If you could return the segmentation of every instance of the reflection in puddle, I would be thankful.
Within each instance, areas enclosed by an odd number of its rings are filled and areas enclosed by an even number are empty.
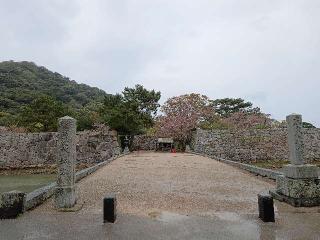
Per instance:
[[[263,224],[259,224],[259,228],[260,240],[275,240],[276,238],[276,231],[273,223],[265,223]]]
[[[213,214],[219,218],[219,219],[227,221],[238,221],[240,220],[240,216],[236,213],[232,212],[217,212]]]
[[[222,212],[216,212],[212,214],[220,219],[218,221],[225,221],[226,225],[225,226],[228,232],[232,232],[235,236],[239,236],[239,239],[253,239],[268,240],[272,240],[276,239],[275,227],[274,223],[263,223],[259,220],[257,215],[249,217],[245,215],[240,215],[234,212],[220,211]]]
[[[152,218],[160,221],[169,223],[173,222],[180,221],[187,219],[188,219],[188,216],[184,215],[182,215],[175,213],[168,212],[164,211],[163,212],[159,212],[153,211],[155,212],[151,212],[147,215]]]

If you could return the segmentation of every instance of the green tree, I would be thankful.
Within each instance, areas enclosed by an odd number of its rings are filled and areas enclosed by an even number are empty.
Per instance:
[[[161,94],[160,92],[156,92],[153,90],[149,91],[140,85],[136,85],[135,88],[125,88],[122,94],[111,95],[107,95],[104,101],[104,105],[102,109],[101,114],[105,122],[112,128],[116,130],[121,134],[132,135],[141,133],[145,131],[149,128],[153,126],[154,121],[153,120],[159,106],[158,101],[160,100]]]
[[[160,106],[159,101],[161,97],[161,93],[154,90],[150,90],[150,91],[146,89],[141,85],[137,84],[134,88],[130,88],[126,87],[122,93],[123,95],[124,102],[129,105],[133,109],[138,112],[139,116],[142,121],[144,128],[148,128],[152,126],[153,126],[153,121],[155,114],[156,116],[157,111]]]
[[[21,106],[25,106],[31,103],[38,96],[43,94],[53,97],[55,100],[60,101],[76,110],[80,109],[88,104],[92,101],[100,101],[102,102],[106,93],[98,88],[88,86],[84,84],[79,84],[60,74],[49,70],[44,67],[38,66],[31,62],[22,62],[6,61],[0,63],[0,111],[15,115],[19,114]]]
[[[314,125],[308,122],[303,122],[302,125],[303,128],[316,128]]]
[[[135,134],[139,133],[142,123],[140,119],[137,111],[134,107],[129,105],[129,104],[124,102],[123,96],[119,94],[114,95],[110,95],[106,96],[104,102],[104,106],[102,110],[102,116],[104,121],[113,129],[117,130],[121,134]]]
[[[30,131],[57,131],[57,122],[58,118],[62,117],[68,113],[67,108],[60,102],[56,101],[50,96],[43,95],[39,97],[34,100],[29,104],[23,108],[18,118],[18,125],[26,128]]]
[[[211,105],[213,106],[215,113],[216,113],[222,117],[228,117],[232,114],[237,112],[250,113],[260,113],[260,109],[258,108],[253,108],[253,104],[250,102],[245,102],[243,99],[239,98],[224,98],[222,99],[218,99],[211,101]]]
[[[6,127],[14,125],[15,121],[15,116],[11,114],[6,112],[1,112],[0,110],[0,126],[8,126]]]
[[[80,131],[91,129],[93,128],[95,124],[103,122],[99,112],[103,105],[103,103],[97,102],[92,102],[78,110],[74,113],[72,114],[77,120],[77,130]]]

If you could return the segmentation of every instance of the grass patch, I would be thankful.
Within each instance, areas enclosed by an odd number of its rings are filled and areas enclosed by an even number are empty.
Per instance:
[[[279,169],[281,168],[285,165],[290,164],[290,161],[286,160],[264,160],[266,161],[252,162],[248,164],[263,168],[270,169]],[[318,165],[316,166],[320,167],[320,162],[318,161],[314,161],[309,164],[311,164]]]
[[[284,165],[289,164],[289,161],[287,160],[265,160],[267,161],[255,162],[251,162],[250,164],[258,167],[270,169],[279,169],[283,167]]]

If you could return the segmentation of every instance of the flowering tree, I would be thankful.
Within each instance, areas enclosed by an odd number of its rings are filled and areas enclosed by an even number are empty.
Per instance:
[[[214,113],[213,109],[210,105],[208,97],[198,94],[193,93],[170,98],[167,100],[161,108],[162,116],[158,117],[156,125],[156,132],[159,137],[171,137],[180,142],[184,146],[191,138],[191,132],[202,122],[213,117]]]

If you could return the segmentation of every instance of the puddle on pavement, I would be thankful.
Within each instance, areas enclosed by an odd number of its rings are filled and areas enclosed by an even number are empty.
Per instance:
[[[160,212],[154,211],[149,213],[148,212],[148,216],[153,219],[164,222],[170,223],[184,220],[189,218],[188,216],[175,213],[167,212],[166,211]]]
[[[288,214],[293,213],[291,214],[297,213],[295,214],[312,213],[320,213],[320,207],[299,207],[297,208],[292,206],[288,204],[283,202],[275,201],[274,207],[276,216],[285,215],[283,214]]]
[[[232,212],[216,212],[213,214],[219,218],[219,219],[227,221],[239,221],[241,218],[239,214]]]
[[[145,155],[141,153],[142,154],[136,153],[138,154],[132,155],[134,154],[130,155],[130,157],[135,158],[139,158]],[[159,158],[159,156],[155,155],[148,155],[149,158]]]

